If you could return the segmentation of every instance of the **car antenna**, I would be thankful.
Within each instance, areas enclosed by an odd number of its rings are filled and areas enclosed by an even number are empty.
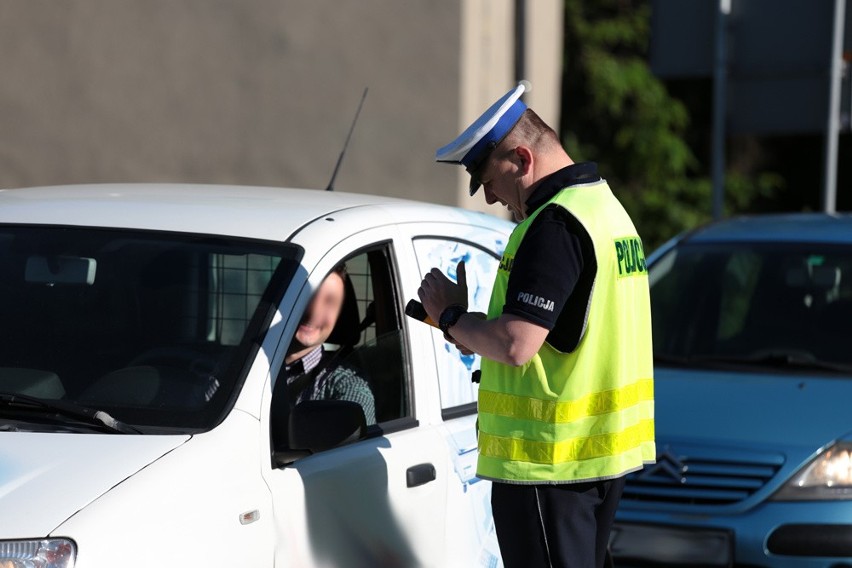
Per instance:
[[[339,156],[331,178],[327,187],[326,186],[326,191],[334,191],[334,184],[350,140],[352,134],[368,91],[368,88],[365,87],[357,110],[347,136],[342,150]]]

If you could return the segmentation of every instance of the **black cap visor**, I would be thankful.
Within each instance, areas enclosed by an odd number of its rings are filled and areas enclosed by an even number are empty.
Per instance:
[[[494,150],[499,144],[499,142],[490,142],[483,150],[477,158],[471,163],[470,167],[465,168],[471,177],[469,185],[469,194],[471,197],[475,195],[482,183],[480,177],[490,157]]]

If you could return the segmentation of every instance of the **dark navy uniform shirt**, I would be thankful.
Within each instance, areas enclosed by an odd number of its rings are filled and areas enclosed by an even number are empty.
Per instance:
[[[552,204],[545,207],[531,223],[516,253],[509,278],[504,313],[518,316],[549,330],[546,341],[561,352],[570,352],[576,349],[583,334],[597,265],[591,238],[577,219],[562,207]],[[591,183],[600,180],[595,162],[587,162],[568,166],[543,179],[527,201],[527,215],[530,215],[563,189],[572,185]]]

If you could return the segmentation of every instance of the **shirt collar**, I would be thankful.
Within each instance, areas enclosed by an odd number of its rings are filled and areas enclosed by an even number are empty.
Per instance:
[[[526,214],[530,215],[564,188],[574,185],[599,181],[601,178],[598,173],[596,162],[583,162],[567,166],[542,179],[525,203],[527,207]]]
[[[323,351],[322,346],[318,346],[313,350],[289,365],[285,366],[285,370],[288,376],[292,377],[298,375],[311,372],[319,363],[322,357]]]

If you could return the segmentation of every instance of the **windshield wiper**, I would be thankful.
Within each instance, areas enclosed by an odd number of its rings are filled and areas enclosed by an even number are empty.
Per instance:
[[[776,350],[778,351],[765,351],[755,355],[742,357],[730,356],[716,356],[712,355],[683,357],[660,355],[655,356],[655,362],[659,363],[685,366],[718,365],[742,365],[775,368],[791,368],[830,371],[839,373],[852,374],[852,366],[818,360],[810,355],[795,351]]]
[[[88,423],[105,429],[111,432],[127,434],[141,434],[141,430],[117,420],[105,411],[93,409],[64,401],[48,400],[21,394],[5,393],[0,393],[0,404],[5,405],[52,412]]]

